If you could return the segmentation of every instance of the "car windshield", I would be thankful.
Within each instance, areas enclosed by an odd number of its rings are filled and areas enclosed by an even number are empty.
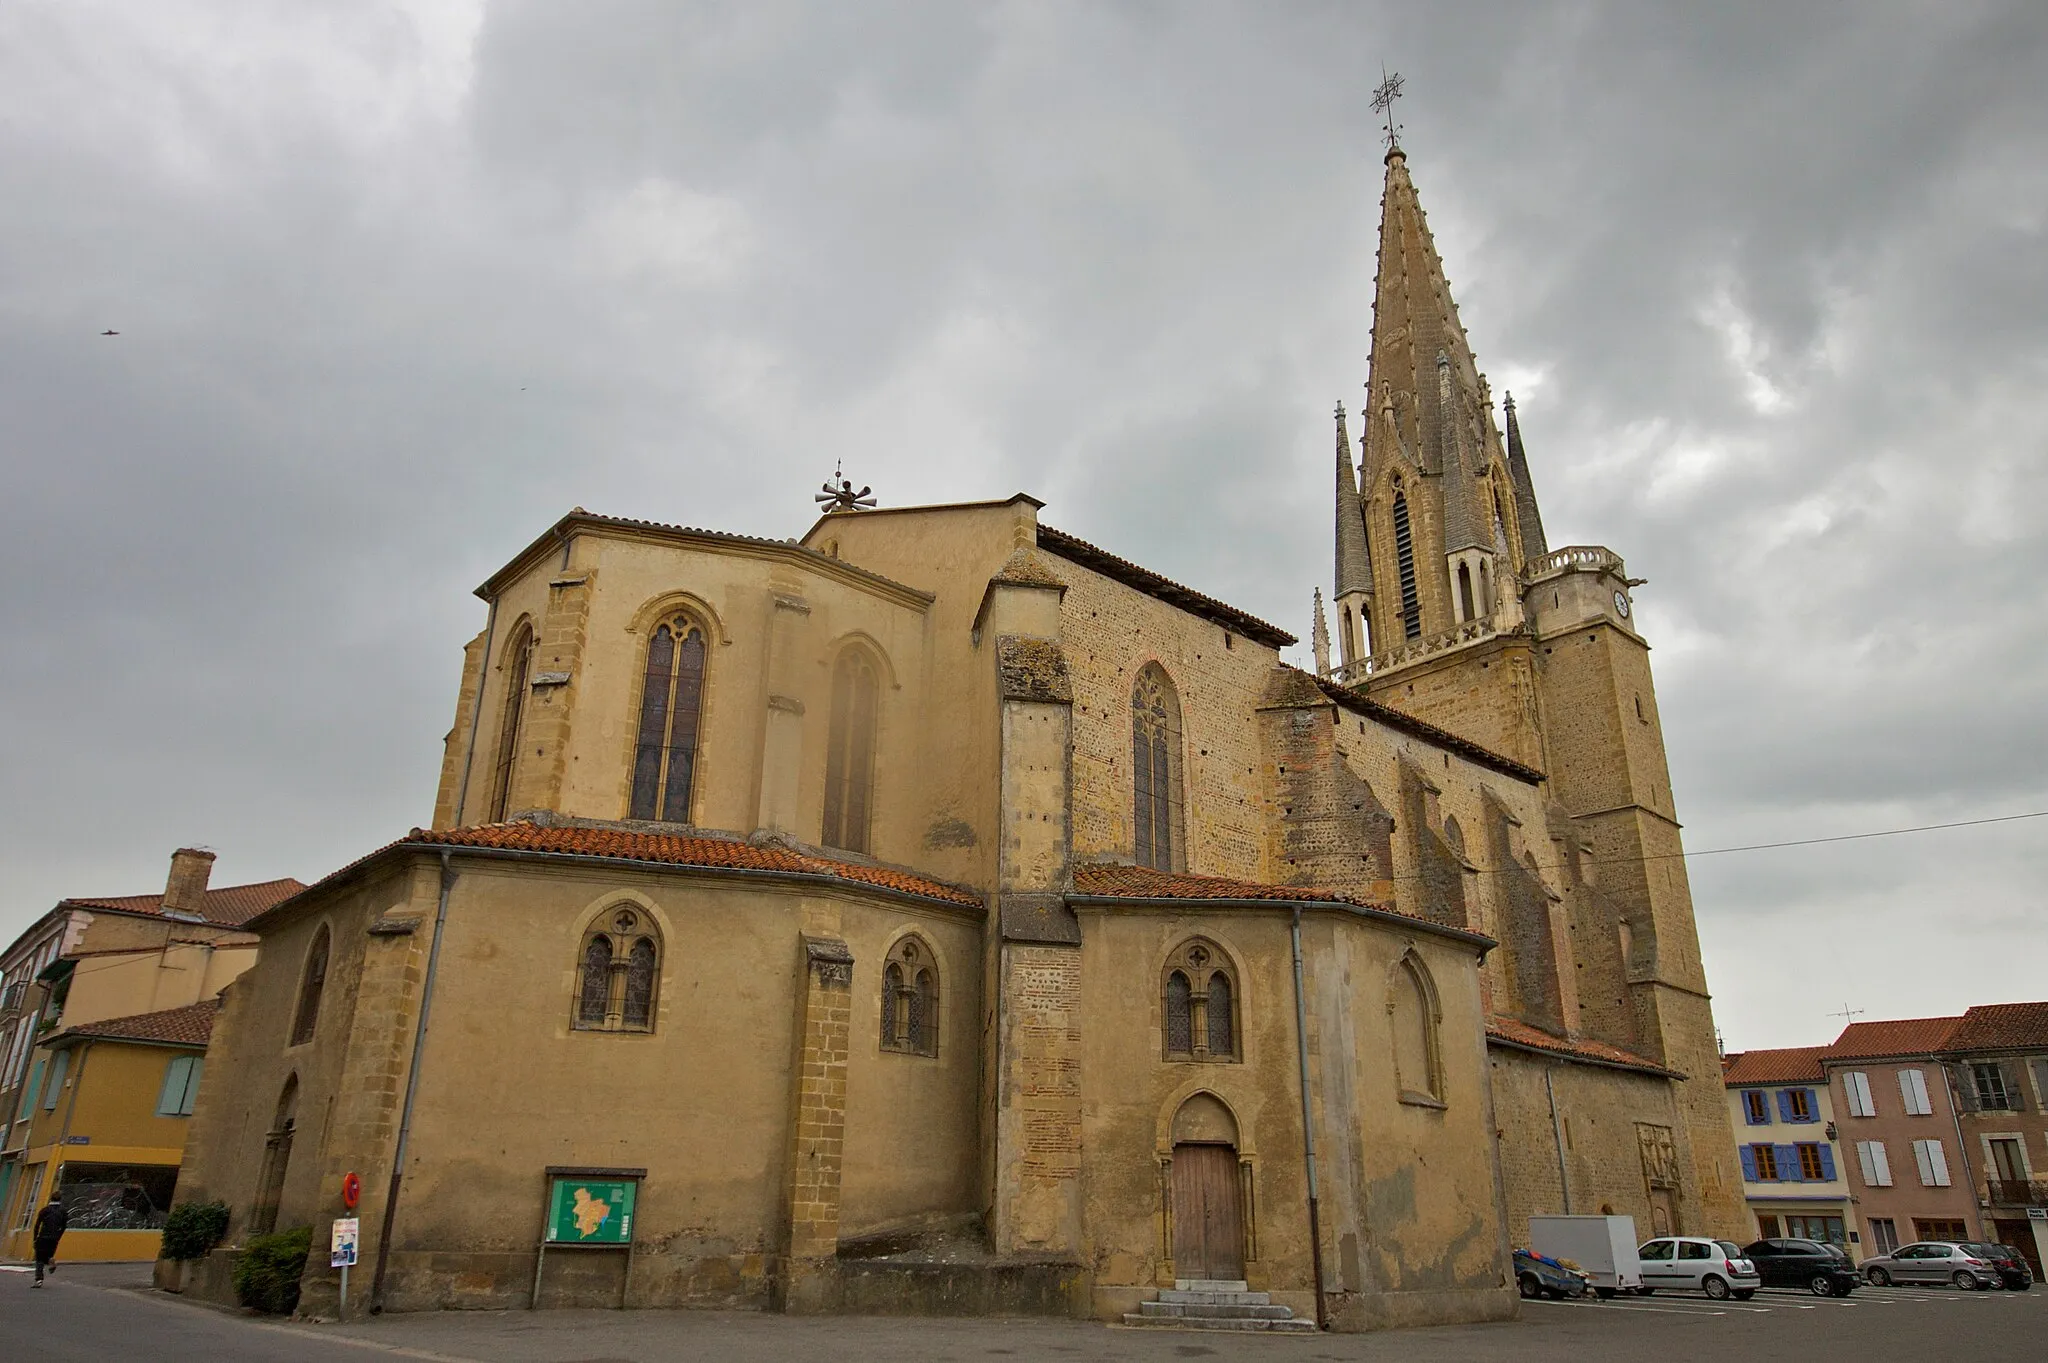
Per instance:
[[[1739,1258],[1744,1256],[1742,1250],[1732,1242],[1724,1240],[1718,1240],[1714,1242],[1725,1257],[1732,1258]]]
[[[1981,1258],[2000,1259],[2006,1256],[2000,1247],[1984,1243],[1964,1243],[1958,1247],[1970,1254]]]

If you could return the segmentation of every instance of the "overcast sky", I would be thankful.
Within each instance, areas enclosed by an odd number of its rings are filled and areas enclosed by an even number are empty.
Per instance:
[[[1641,578],[1679,809],[1693,850],[2048,810],[2048,8],[2038,2],[1663,5],[1093,4],[249,3],[10,0],[0,14],[0,622],[13,649],[0,748],[0,941],[68,895],[157,891],[175,845],[216,848],[215,884],[324,873],[428,819],[464,641],[483,624],[473,586],[569,507],[768,535],[800,535],[836,458],[889,504],[1035,493],[1049,521],[1307,636],[1310,590],[1329,581],[1329,410],[1363,391],[1381,160],[1369,98],[1384,63],[1408,77],[1404,143],[1482,369],[1516,396],[1551,544],[1605,543]],[[2048,995],[2048,819],[1843,844],[1695,858],[1690,869],[1718,1016],[1731,1048],[1826,1041],[1844,1005],[1879,1019]]]

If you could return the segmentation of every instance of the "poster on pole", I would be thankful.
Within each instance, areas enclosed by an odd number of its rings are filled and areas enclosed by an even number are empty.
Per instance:
[[[359,1220],[355,1218],[337,1218],[332,1223],[330,1250],[330,1268],[344,1268],[354,1266],[357,1261],[359,1230]]]
[[[551,1178],[546,1238],[550,1245],[594,1245],[619,1246],[630,1244],[637,1180],[626,1179],[588,1178],[558,1175]]]

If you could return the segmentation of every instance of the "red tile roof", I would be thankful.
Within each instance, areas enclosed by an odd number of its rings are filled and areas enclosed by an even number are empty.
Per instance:
[[[1853,1023],[1845,1029],[1832,1045],[1823,1049],[1828,1060],[1902,1055],[1926,1055],[1941,1049],[1960,1019],[1955,1017],[1938,1017]]]
[[[1163,872],[1149,868],[1119,864],[1084,864],[1075,869],[1075,891],[1079,895],[1147,899],[1239,899],[1320,902],[1368,907],[1387,912],[1398,912],[1390,905],[1335,891],[1301,886],[1276,885],[1225,878]]]
[[[271,881],[207,890],[200,905],[200,914],[208,923],[228,927],[237,927],[283,900],[304,890],[306,886],[298,880],[289,877]],[[68,898],[59,906],[157,916],[163,915],[163,893],[141,895],[92,898]]]
[[[1997,1050],[2027,1048],[2048,1048],[2048,1001],[1976,1006],[1968,1009],[1945,1041],[1944,1049],[1958,1051]]]
[[[1825,1046],[1746,1051],[1727,1057],[1723,1070],[1724,1084],[1729,1087],[1764,1084],[1804,1082],[1824,1082],[1826,1077],[1821,1058],[1829,1052]]]
[[[1038,547],[1228,629],[1247,638],[1278,649],[1298,642],[1295,636],[1248,613],[1178,583],[1069,534],[1041,523],[1037,528]]]
[[[206,1046],[220,1009],[220,1000],[212,999],[178,1008],[98,1021],[65,1030],[51,1042],[71,1038],[103,1040],[121,1040],[202,1047]]]
[[[1487,1033],[1489,1041],[1513,1048],[1537,1051],[1601,1065],[1633,1070],[1665,1077],[1684,1077],[1655,1062],[1606,1043],[1586,1038],[1572,1039],[1558,1037],[1519,1020],[1497,1016],[1489,1019]]]

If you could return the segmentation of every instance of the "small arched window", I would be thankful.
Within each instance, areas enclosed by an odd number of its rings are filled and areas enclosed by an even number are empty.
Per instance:
[[[1433,981],[1418,955],[1410,950],[1394,968],[1389,985],[1388,1011],[1392,1028],[1395,1069],[1402,1100],[1430,1104],[1442,1103],[1443,1092],[1439,1038],[1440,1012]]]
[[[1392,505],[1393,538],[1396,550],[1401,600],[1401,614],[1404,638],[1418,638],[1422,632],[1418,588],[1414,559],[1412,529],[1405,494],[1396,491]]]
[[[1164,871],[1182,870],[1186,863],[1183,834],[1183,804],[1181,711],[1173,684],[1158,664],[1148,664],[1139,672],[1132,695],[1134,860],[1140,865]]]
[[[289,1044],[295,1046],[312,1042],[316,1031],[322,995],[329,962],[330,934],[326,925],[322,924],[316,934],[303,968],[301,984]]]
[[[927,943],[915,936],[907,936],[889,951],[883,974],[883,989],[880,1004],[880,1044],[884,1050],[933,1057],[938,1054],[939,1006],[939,984],[936,959]]]
[[[644,1032],[653,1030],[659,989],[660,951],[658,931],[644,910],[623,906],[600,918],[584,936],[579,959],[573,1025],[580,1030]]]
[[[522,728],[523,707],[529,689],[533,639],[531,627],[522,623],[505,655],[501,668],[506,678],[506,692],[503,704],[489,815],[490,822],[501,822],[507,817]]]
[[[875,663],[863,649],[849,648],[842,652],[834,669],[823,815],[822,842],[827,846],[858,852],[871,852],[871,813],[877,704],[879,680]]]
[[[637,730],[629,818],[689,823],[694,773],[697,759],[706,656],[705,632],[690,616],[680,614],[657,625],[649,640]]]
[[[1182,1061],[1235,1061],[1241,1058],[1241,1007],[1234,966],[1220,948],[1203,938],[1182,943],[1166,960],[1163,982],[1163,1033],[1166,1059]]]

